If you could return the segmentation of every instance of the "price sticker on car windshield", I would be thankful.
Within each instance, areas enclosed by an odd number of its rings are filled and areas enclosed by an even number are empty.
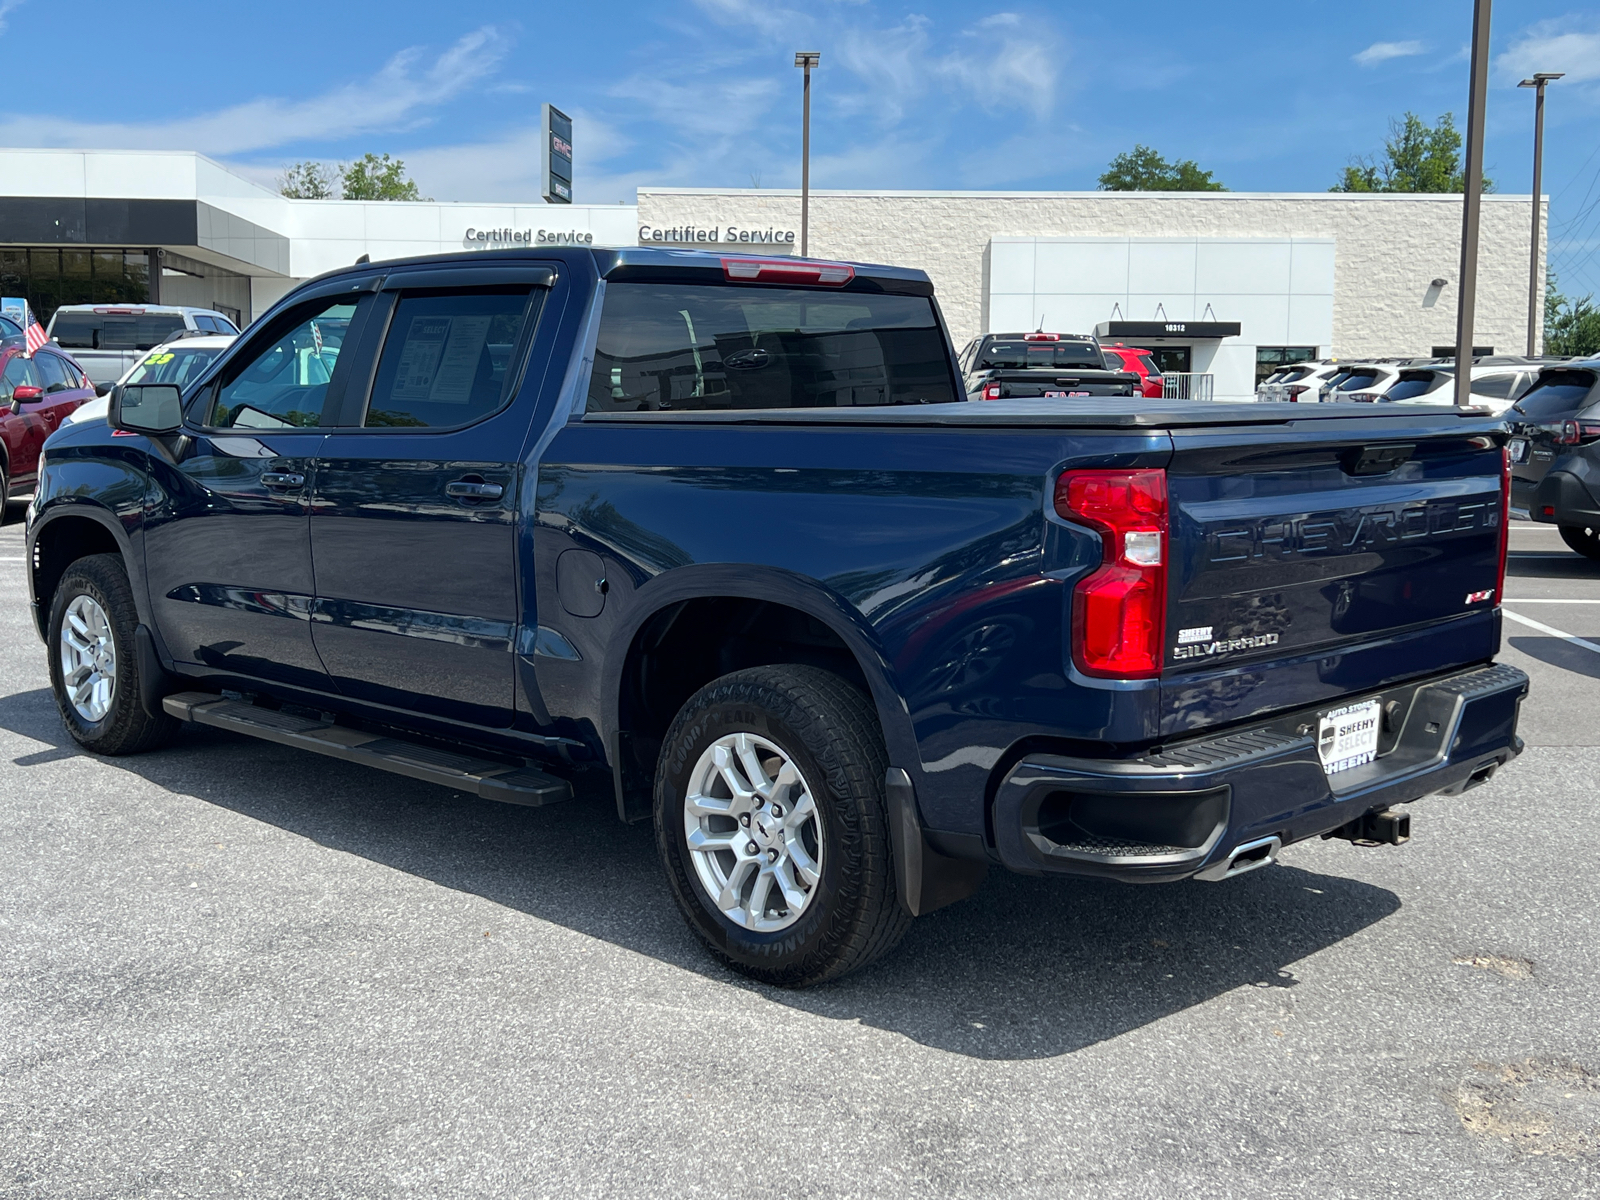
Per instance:
[[[1380,730],[1380,710],[1378,701],[1369,701],[1336,709],[1321,716],[1319,724],[1318,753],[1325,771],[1330,776],[1371,762],[1375,760]]]

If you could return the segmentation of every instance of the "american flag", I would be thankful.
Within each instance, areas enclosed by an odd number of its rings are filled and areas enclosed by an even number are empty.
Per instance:
[[[26,306],[24,312],[24,319],[23,323],[25,331],[26,353],[31,355],[47,344],[48,339],[44,328],[33,314],[30,306]]]

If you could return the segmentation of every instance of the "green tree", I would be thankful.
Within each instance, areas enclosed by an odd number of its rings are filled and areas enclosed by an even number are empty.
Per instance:
[[[304,161],[287,166],[279,177],[278,186],[279,193],[288,198],[317,199],[338,198],[337,177],[326,165],[313,161]]]
[[[1571,300],[1560,292],[1554,272],[1550,271],[1547,276],[1544,329],[1544,349],[1546,354],[1584,356],[1600,353],[1600,309],[1595,306],[1592,295]]]
[[[1226,186],[1213,178],[1213,172],[1201,170],[1193,159],[1168,162],[1160,153],[1142,144],[1136,144],[1133,150],[1116,155],[1098,181],[1099,190],[1116,191],[1227,191]]]
[[[1382,158],[1356,157],[1344,168],[1340,181],[1328,190],[1335,192],[1442,193],[1464,191],[1464,172],[1461,159],[1462,136],[1455,126],[1452,113],[1443,114],[1431,128],[1415,113],[1408,111],[1398,120],[1391,119]],[[1494,190],[1494,182],[1485,176],[1482,189],[1488,193]]]
[[[429,199],[421,196],[415,183],[406,176],[403,160],[393,159],[386,153],[380,156],[370,153],[341,169],[343,198],[350,200],[418,201]]]

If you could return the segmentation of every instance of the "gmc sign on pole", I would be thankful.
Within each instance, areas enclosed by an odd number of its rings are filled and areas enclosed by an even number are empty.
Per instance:
[[[546,102],[542,107],[543,154],[542,159],[542,193],[545,200],[553,204],[572,204],[572,123],[570,117]]]

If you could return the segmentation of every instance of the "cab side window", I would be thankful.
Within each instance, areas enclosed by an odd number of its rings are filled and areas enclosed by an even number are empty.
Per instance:
[[[78,386],[77,381],[71,377],[64,361],[51,353],[41,351],[35,355],[34,362],[41,376],[46,395],[74,389]]]
[[[379,361],[364,425],[371,428],[452,428],[466,425],[496,412],[506,404],[515,385],[518,347],[524,343],[524,333],[535,321],[546,290],[518,285],[461,291],[402,293],[394,309]]]
[[[14,355],[8,362],[3,373],[0,377],[0,403],[9,403],[13,397],[14,389],[19,386],[42,387],[40,375],[31,360]]]
[[[209,407],[207,425],[214,428],[307,428],[322,425],[329,387],[345,340],[357,310],[357,301],[342,297],[313,303],[278,322],[258,351],[239,360],[224,378]]]

